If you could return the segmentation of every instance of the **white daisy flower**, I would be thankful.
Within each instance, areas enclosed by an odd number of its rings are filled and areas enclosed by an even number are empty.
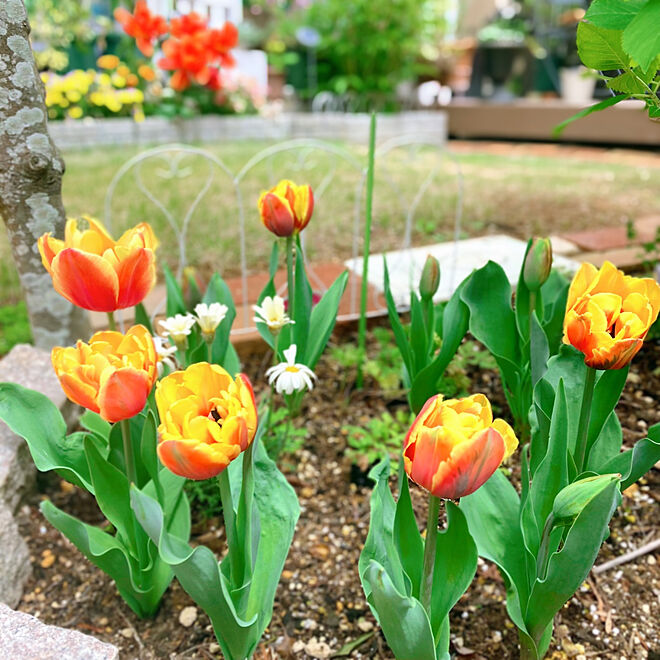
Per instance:
[[[286,361],[272,367],[267,370],[266,374],[270,385],[275,384],[276,391],[281,394],[292,394],[294,391],[299,392],[305,389],[312,390],[314,385],[312,380],[317,378],[313,371],[304,364],[295,363],[297,347],[294,343],[289,348],[284,351]]]
[[[157,367],[158,376],[161,377],[164,372],[164,366],[166,365],[170,371],[176,370],[177,366],[175,356],[177,350],[176,346],[171,346],[166,338],[157,335],[152,337],[155,347],[158,360]]]
[[[178,346],[186,342],[187,335],[190,335],[192,329],[196,322],[196,318],[190,314],[177,314],[173,317],[170,317],[165,320],[158,321],[163,330],[162,334],[166,337],[170,337],[173,342]]]
[[[199,325],[201,330],[204,335],[214,335],[217,328],[226,316],[228,309],[226,305],[216,302],[209,305],[204,303],[200,303],[195,306],[196,321]]]
[[[272,297],[268,296],[263,299],[261,306],[253,305],[253,309],[255,313],[254,321],[258,323],[265,323],[271,331],[278,332],[284,325],[296,323],[285,313],[284,299],[277,295]]]

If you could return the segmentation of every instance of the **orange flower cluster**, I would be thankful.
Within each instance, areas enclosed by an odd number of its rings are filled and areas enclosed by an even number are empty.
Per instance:
[[[219,73],[219,66],[231,67],[235,64],[234,60],[229,51],[236,46],[238,39],[238,31],[233,24],[227,23],[221,28],[209,28],[206,21],[197,13],[194,12],[171,21],[169,38],[163,42],[162,46],[165,57],[159,60],[158,64],[161,69],[173,72],[169,85],[178,92],[188,88],[194,82],[218,91],[222,87]]]
[[[168,27],[165,18],[151,12],[148,7],[145,0],[137,0],[133,15],[125,8],[117,8],[114,13],[115,18],[120,24],[125,32],[136,40],[136,44],[139,50],[147,57],[152,57],[154,50],[154,42],[160,37],[167,33]]]

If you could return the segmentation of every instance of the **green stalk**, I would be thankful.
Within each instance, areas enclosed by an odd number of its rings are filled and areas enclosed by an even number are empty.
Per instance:
[[[438,519],[441,499],[433,495],[429,495],[429,501],[426,536],[424,550],[422,582],[420,586],[420,601],[427,613],[430,620],[431,612],[431,603],[434,567],[436,552]]]
[[[116,322],[114,317],[114,313],[110,311],[111,312],[107,312],[108,322],[109,327],[110,331],[116,331],[117,327]]]
[[[122,434],[124,456],[126,465],[126,471],[129,482],[138,486],[136,472],[134,457],[131,439],[130,424],[128,419],[120,420],[120,426]]]
[[[293,258],[294,242],[294,238],[293,235],[286,237],[286,249],[287,277],[288,299],[288,313],[290,318],[295,320],[294,313],[294,291],[295,287],[294,280],[294,262]]]
[[[587,367],[584,388],[577,433],[575,452],[575,462],[578,474],[584,471],[587,454],[587,448],[588,432],[597,370],[591,367]]]
[[[369,148],[366,189],[366,203],[363,266],[362,273],[359,326],[358,351],[358,358],[356,382],[357,389],[363,389],[363,367],[366,356],[366,340],[368,281],[368,262],[370,254],[370,243],[372,223],[373,194],[375,162],[376,114],[372,111],[370,125]]]
[[[537,579],[541,580],[544,578],[549,552],[550,535],[552,531],[554,523],[554,517],[552,511],[548,516],[545,523],[540,544],[536,567],[536,575]]]
[[[253,558],[252,554],[253,542],[253,528],[252,524],[253,518],[252,513],[254,497],[254,485],[253,456],[254,442],[252,442],[245,451],[243,459],[243,464],[241,496],[243,506],[241,518],[238,522],[239,525],[241,520],[245,523],[238,531],[243,542],[244,552],[244,564],[243,585],[248,584],[251,580],[253,568]]]
[[[232,582],[237,583],[240,570],[240,558],[237,546],[236,515],[234,508],[228,472],[226,467],[218,476],[223,515],[228,548],[228,555],[230,563]]]

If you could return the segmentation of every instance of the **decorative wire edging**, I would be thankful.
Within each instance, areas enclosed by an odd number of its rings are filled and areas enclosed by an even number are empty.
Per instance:
[[[177,239],[179,261],[175,276],[180,280],[187,264],[186,240],[191,219],[221,171],[231,183],[238,208],[242,306],[242,326],[235,323],[231,333],[238,335],[251,332],[254,328],[248,294],[248,276],[244,196],[242,190],[249,176],[261,163],[269,165],[269,180],[274,182],[280,178],[273,165],[275,157],[284,153],[298,152],[297,171],[311,170],[308,161],[311,155],[320,153],[334,157],[320,183],[314,190],[316,202],[320,201],[333,181],[340,161],[357,175],[357,183],[354,189],[352,251],[353,261],[357,262],[360,241],[362,237],[362,206],[366,176],[366,164],[342,147],[317,139],[297,138],[265,148],[252,157],[236,174],[217,156],[201,148],[180,144],[165,145],[147,150],[128,160],[115,174],[106,193],[104,208],[106,225],[112,230],[112,205],[118,185],[125,176],[132,172],[137,187],[147,200],[162,213]],[[448,270],[452,286],[456,269],[463,210],[464,180],[459,161],[445,146],[443,140],[421,135],[403,135],[385,140],[376,150],[376,162],[387,162],[387,156],[397,149],[408,148],[413,156],[423,148],[432,148],[439,158],[423,179],[410,204],[406,204],[403,192],[387,168],[381,168],[377,175],[385,178],[389,187],[393,190],[406,221],[397,259],[388,259],[388,267],[393,275],[406,268],[410,289],[414,288],[412,262],[406,258],[410,253],[414,218],[418,207],[446,160],[453,168],[457,183],[457,199],[454,217],[454,246],[451,266]],[[192,169],[185,160],[194,156],[201,160],[207,168],[199,189],[179,223],[172,213],[153,193],[144,182],[143,168],[147,162],[162,161],[163,169],[156,169],[156,176],[174,181],[191,176]],[[339,316],[338,320],[356,319],[359,314],[359,302],[357,277],[351,277],[349,311]],[[322,293],[328,288],[305,257],[309,278]],[[380,292],[373,288],[373,306],[369,315],[379,314],[387,310],[379,299]],[[162,312],[166,299],[162,298],[151,314],[152,321]],[[302,231],[301,242],[304,250],[308,235]],[[279,293],[286,293],[286,283],[280,287]]]

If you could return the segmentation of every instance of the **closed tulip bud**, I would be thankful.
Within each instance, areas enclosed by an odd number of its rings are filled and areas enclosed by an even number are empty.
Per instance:
[[[554,501],[552,514],[554,519],[554,523],[558,525],[570,525],[587,505],[592,500],[613,482],[621,479],[621,474],[607,474],[582,479],[566,486],[558,493]]]
[[[419,287],[420,294],[423,300],[428,300],[432,299],[438,289],[440,282],[440,266],[438,261],[433,255],[428,255],[422,271]]]
[[[261,195],[258,201],[258,207],[261,219],[265,227],[279,237],[288,237],[298,233],[306,227],[312,215],[314,204],[313,192],[309,185],[298,185],[288,180],[282,180],[275,187]]]
[[[525,259],[523,270],[523,279],[525,284],[529,290],[534,292],[538,291],[548,278],[551,272],[553,257],[550,239],[546,238],[533,238]]]

